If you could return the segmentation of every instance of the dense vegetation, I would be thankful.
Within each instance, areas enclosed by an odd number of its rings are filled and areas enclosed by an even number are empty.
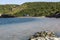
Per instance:
[[[17,16],[25,16],[23,15],[27,14],[31,16],[49,16],[53,14],[57,11],[60,11],[60,2],[29,2],[25,3],[21,5],[0,5],[0,14],[11,14]]]

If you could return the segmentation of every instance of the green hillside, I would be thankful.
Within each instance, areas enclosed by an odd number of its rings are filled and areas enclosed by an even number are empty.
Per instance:
[[[15,9],[20,5],[9,4],[5,4],[7,5],[0,5],[0,14],[12,14],[13,10]]]
[[[60,2],[29,2],[25,3],[21,5],[12,5],[14,4],[10,5],[0,5],[0,13],[8,14],[12,14],[18,16],[23,16],[25,14],[29,14],[31,16],[48,16],[53,14],[57,11],[60,11]]]

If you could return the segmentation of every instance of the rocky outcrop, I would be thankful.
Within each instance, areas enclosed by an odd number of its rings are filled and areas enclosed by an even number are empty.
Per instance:
[[[60,40],[60,38],[57,38],[54,33],[55,32],[51,32],[41,31],[42,32],[38,32],[33,35],[28,39],[31,40]]]

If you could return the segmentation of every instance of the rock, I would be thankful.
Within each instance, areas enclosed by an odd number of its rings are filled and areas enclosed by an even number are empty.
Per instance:
[[[37,32],[28,39],[31,40],[48,40],[46,39],[50,40],[53,40],[54,38],[55,37],[56,37],[54,33],[55,32],[51,32],[41,31],[42,32]]]

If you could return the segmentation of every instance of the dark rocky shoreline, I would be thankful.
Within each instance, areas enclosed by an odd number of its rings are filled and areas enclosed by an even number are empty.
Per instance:
[[[60,18],[60,12],[58,11],[52,15],[48,16],[45,17],[54,18]]]
[[[17,16],[15,16],[6,14],[2,14],[0,17],[1,18],[13,18]]]

